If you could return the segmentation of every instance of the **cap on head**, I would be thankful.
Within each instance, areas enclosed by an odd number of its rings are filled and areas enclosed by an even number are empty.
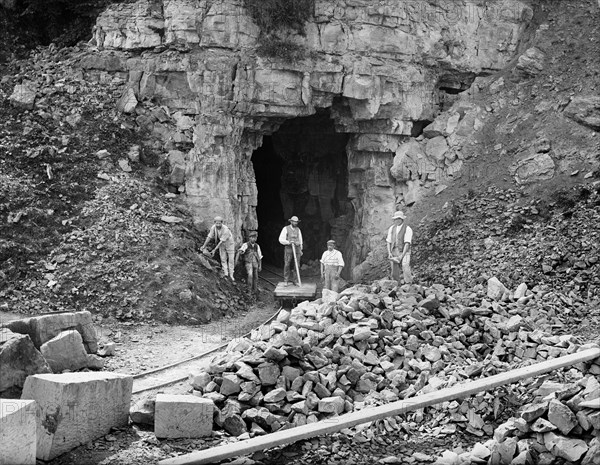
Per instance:
[[[219,216],[216,216],[214,219],[215,222],[219,221],[223,222],[223,220],[224,222],[223,217]]]
[[[336,244],[335,240],[328,240],[327,242],[328,246],[330,244],[334,245]]]
[[[255,231],[251,231],[248,236],[249,238],[256,237],[254,238],[258,237],[258,233]]]
[[[298,222],[300,221],[298,217],[297,216],[293,216],[288,220],[291,222],[293,221]]]
[[[397,219],[402,219],[402,220],[406,219],[406,215],[401,211],[396,211],[393,216],[392,219],[396,220]]]

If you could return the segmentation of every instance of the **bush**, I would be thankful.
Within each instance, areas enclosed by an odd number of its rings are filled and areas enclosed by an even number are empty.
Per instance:
[[[304,26],[307,20],[313,16],[314,6],[314,0],[244,0],[245,6],[260,29],[259,46],[257,53],[262,56],[279,58],[288,61],[295,61],[303,59],[307,56],[306,48],[285,37],[290,32],[305,36]]]
[[[279,30],[291,30],[304,36],[304,24],[313,15],[314,7],[314,0],[245,0],[244,3],[252,17],[259,27],[262,34],[268,36]]]

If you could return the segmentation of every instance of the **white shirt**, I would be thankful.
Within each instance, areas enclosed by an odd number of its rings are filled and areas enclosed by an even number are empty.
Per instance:
[[[339,266],[343,267],[345,264],[342,255],[340,251],[335,249],[331,251],[326,249],[322,256],[320,262],[325,265],[330,265]]]
[[[233,247],[234,243],[233,236],[230,230],[226,225],[222,225],[220,231],[215,224],[210,229],[208,236],[208,238],[213,239],[219,242],[223,242],[227,246]]]
[[[287,230],[288,226],[285,226],[282,230],[279,237],[279,242],[283,245],[290,245],[290,243],[288,239],[287,238]],[[303,247],[303,242],[302,235],[300,229],[296,227],[295,229],[297,229],[298,233],[298,237],[300,249],[304,248]]]
[[[393,231],[396,226],[392,225],[388,231],[386,242],[390,244],[397,244],[397,238],[398,234],[402,228],[402,225],[398,226],[395,237],[392,237]],[[412,243],[413,230],[407,225],[404,237],[404,243]]]

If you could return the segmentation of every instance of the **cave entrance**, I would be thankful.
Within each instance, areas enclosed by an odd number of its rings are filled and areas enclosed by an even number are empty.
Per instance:
[[[278,241],[279,234],[292,215],[299,216],[304,243],[304,253],[300,263],[317,268],[321,255],[326,248],[326,240],[333,238],[344,255],[345,262],[350,263],[345,251],[351,249],[350,234],[353,221],[353,211],[348,196],[348,168],[346,151],[349,135],[337,133],[328,111],[322,111],[312,116],[295,118],[287,121],[271,136],[263,136],[263,145],[253,152],[252,159],[258,191],[257,215],[259,227],[259,240],[266,262],[281,267],[283,263],[283,248]]]

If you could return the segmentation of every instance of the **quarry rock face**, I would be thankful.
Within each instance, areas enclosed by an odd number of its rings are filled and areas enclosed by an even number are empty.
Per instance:
[[[292,213],[331,226],[326,232],[315,227],[314,236],[320,242],[330,231],[349,260],[348,269],[356,267],[382,239],[383,229],[398,206],[410,205],[428,192],[439,191],[445,179],[458,175],[464,162],[461,149],[470,132],[479,126],[486,110],[470,104],[453,109],[458,94],[470,88],[475,79],[500,69],[523,52],[533,11],[524,1],[506,0],[499,2],[410,2],[353,0],[317,1],[312,19],[305,26],[306,36],[293,36],[292,41],[305,51],[304,58],[292,61],[258,54],[260,31],[240,0],[225,0],[216,2],[180,0],[152,2],[145,0],[112,6],[98,18],[94,33],[97,50],[80,61],[87,78],[102,80],[122,79],[127,111],[136,111],[138,124],[163,141],[164,155],[175,149],[184,153],[171,167],[171,183],[185,195],[197,223],[207,227],[214,215],[223,215],[240,241],[243,230],[257,229],[258,187],[251,156],[271,135],[273,148],[283,161],[280,193],[284,220]],[[531,52],[521,60],[522,68],[532,72],[542,67],[540,54]],[[153,109],[143,103],[151,101],[160,106]]]

